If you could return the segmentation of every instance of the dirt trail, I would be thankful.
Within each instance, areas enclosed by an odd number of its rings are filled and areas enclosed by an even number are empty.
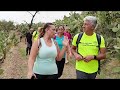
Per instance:
[[[26,60],[21,57],[20,48],[25,48],[25,44],[22,42],[21,41],[18,45],[18,46],[15,47],[10,50],[9,54],[7,54],[6,60],[5,58],[3,65],[2,63],[1,67],[4,71],[2,75],[0,75],[0,78],[10,79],[9,78],[19,79],[24,78],[22,79],[26,78],[27,70],[27,58]]]
[[[24,40],[21,40],[23,41],[19,43],[18,46],[15,47],[11,49],[9,54],[7,54],[7,57],[4,62],[1,66],[1,70],[2,69],[4,70],[3,74],[0,75],[0,78],[3,79],[12,79],[10,78],[17,79],[26,79],[27,71],[27,63],[28,57],[24,58],[23,58],[20,52],[21,47],[23,49],[27,48],[26,47],[26,46],[24,42]],[[64,71],[62,77],[59,79],[75,79],[75,75],[76,77],[75,72],[74,65],[74,61],[70,60],[69,63],[65,64]]]

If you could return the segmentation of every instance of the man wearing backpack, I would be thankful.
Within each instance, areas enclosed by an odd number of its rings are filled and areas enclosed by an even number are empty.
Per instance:
[[[42,27],[38,27],[38,30],[37,31],[35,30],[32,35],[33,41],[34,42],[35,41],[41,36],[42,32]]]
[[[99,70],[99,61],[106,58],[106,51],[104,38],[100,35],[95,33],[95,28],[97,24],[97,20],[96,17],[92,16],[87,16],[84,18],[83,31],[85,32],[78,34],[76,34],[73,39],[72,44],[72,52],[76,60],[76,71],[77,79],[95,79],[97,74]],[[77,48],[77,52],[76,50]]]

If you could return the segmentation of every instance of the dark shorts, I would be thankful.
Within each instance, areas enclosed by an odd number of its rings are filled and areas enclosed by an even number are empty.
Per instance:
[[[57,79],[57,75],[56,74],[50,75],[43,75],[37,74],[35,73],[37,79]]]
[[[76,71],[77,79],[95,79],[97,74],[97,72],[90,74],[77,70]]]

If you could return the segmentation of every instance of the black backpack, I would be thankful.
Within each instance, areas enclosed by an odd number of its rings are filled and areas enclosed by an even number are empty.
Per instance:
[[[79,44],[81,39],[83,35],[83,32],[81,32],[78,36],[76,43],[77,47],[77,54],[78,52],[78,44]],[[98,43],[98,47],[100,51],[101,38],[100,34],[96,34],[96,36]],[[100,74],[100,60],[98,60],[98,74]]]

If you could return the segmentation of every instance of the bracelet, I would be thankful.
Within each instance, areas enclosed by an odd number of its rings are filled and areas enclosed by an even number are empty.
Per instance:
[[[97,59],[97,57],[98,56],[94,55],[94,59]]]

